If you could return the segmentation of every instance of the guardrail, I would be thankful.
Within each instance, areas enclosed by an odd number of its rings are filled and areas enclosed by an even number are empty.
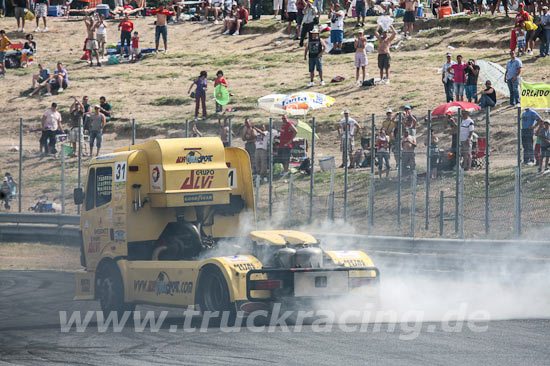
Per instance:
[[[0,213],[0,241],[14,241],[18,242],[33,241],[52,242],[73,245],[80,245],[81,238],[79,233],[80,217],[76,215],[52,214],[37,214],[15,213]]]

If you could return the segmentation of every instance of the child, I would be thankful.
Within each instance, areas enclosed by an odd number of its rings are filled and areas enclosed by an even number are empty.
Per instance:
[[[518,51],[518,56],[523,56],[526,46],[526,33],[521,27],[521,25],[517,25],[515,30],[516,34],[516,39]]]
[[[227,82],[225,78],[222,70],[219,70],[216,75],[216,79],[214,81],[214,87],[215,87],[219,84],[221,84],[225,86],[226,88],[228,87]],[[221,105],[216,102],[216,113],[222,112],[223,109]]]
[[[139,50],[139,36],[137,31],[135,31],[131,40],[132,51],[131,60],[129,61],[134,62],[135,62],[138,60],[140,51]]]
[[[6,33],[4,30],[0,30],[0,78],[4,78],[5,76],[5,59],[6,53],[9,49],[9,45],[11,45],[11,41],[9,39],[6,35]]]

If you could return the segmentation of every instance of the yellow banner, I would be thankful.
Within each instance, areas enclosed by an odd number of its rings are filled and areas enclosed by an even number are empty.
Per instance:
[[[550,108],[550,84],[544,83],[532,83],[521,81],[520,93],[521,95],[521,108],[532,108],[541,109]]]

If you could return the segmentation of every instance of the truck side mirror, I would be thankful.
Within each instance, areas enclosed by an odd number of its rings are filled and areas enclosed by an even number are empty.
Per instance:
[[[79,205],[83,203],[84,201],[85,195],[82,189],[83,188],[75,188],[73,193],[74,203],[77,205]]]

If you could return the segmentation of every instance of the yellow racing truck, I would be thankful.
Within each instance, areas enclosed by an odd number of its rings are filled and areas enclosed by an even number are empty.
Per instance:
[[[225,311],[246,310],[260,304],[268,307],[276,302],[287,303],[305,302],[342,296],[364,289],[376,291],[380,273],[369,257],[361,251],[351,250],[330,251],[321,249],[319,241],[310,234],[291,230],[247,231],[255,227],[254,195],[249,155],[244,149],[224,146],[219,138],[184,138],[180,139],[156,139],[117,150],[113,153],[93,158],[88,168],[85,189],[75,189],[74,202],[81,205],[81,263],[85,270],[76,274],[76,300],[99,300],[103,313],[133,311],[137,303],[187,307],[199,305],[201,311]]]

